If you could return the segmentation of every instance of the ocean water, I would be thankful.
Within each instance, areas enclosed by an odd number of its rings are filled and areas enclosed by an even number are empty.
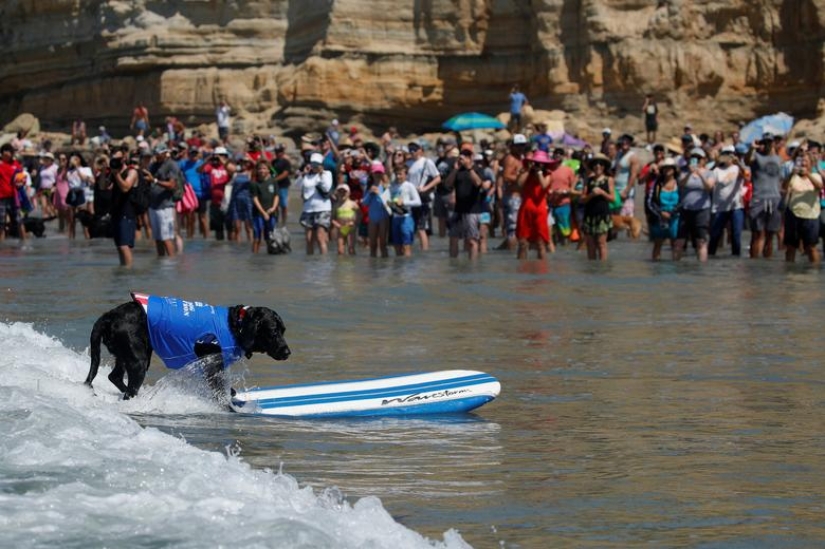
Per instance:
[[[206,451],[188,443],[185,438],[142,425],[132,417],[147,414],[182,417],[221,414],[217,407],[186,382],[146,391],[141,399],[123,402],[113,387],[100,383],[94,392],[77,382],[88,368],[88,358],[21,322],[0,325],[2,387],[0,393],[0,543],[5,547],[238,547],[469,547],[454,530],[446,531],[441,541],[429,540],[395,521],[378,498],[366,496],[350,504],[336,488],[314,490],[276,469],[254,468],[243,460],[240,449],[228,443],[222,451]]]
[[[694,261],[650,263],[648,243],[616,240],[606,265],[591,263],[572,248],[561,249],[546,262],[517,262],[510,253],[494,252],[473,263],[447,258],[446,241],[436,239],[433,251],[408,259],[293,255],[252,257],[247,245],[194,241],[178,259],[158,261],[149,243],[138,244],[134,270],[121,270],[110,242],[71,242],[53,235],[22,247],[11,241],[0,246],[0,547],[466,547],[510,549],[556,547],[823,547],[825,378],[822,373],[822,313],[825,302],[822,267],[721,257],[703,266]],[[502,396],[470,415],[318,421],[247,417],[222,411],[210,401],[200,380],[186,371],[169,372],[155,359],[139,398],[124,403],[106,377],[112,362],[107,352],[92,391],[82,384],[88,370],[88,335],[96,317],[127,299],[130,290],[229,304],[270,305],[283,316],[293,356],[281,363],[257,355],[232,367],[232,383],[249,387],[339,380],[455,368],[483,370],[502,380]]]

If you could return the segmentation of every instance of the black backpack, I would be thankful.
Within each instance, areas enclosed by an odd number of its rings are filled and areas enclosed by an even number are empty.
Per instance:
[[[151,183],[147,180],[142,171],[138,170],[138,179],[135,185],[129,192],[129,198],[136,215],[141,215],[147,211],[150,203]]]

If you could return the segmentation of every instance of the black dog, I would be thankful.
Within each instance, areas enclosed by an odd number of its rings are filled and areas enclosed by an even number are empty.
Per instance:
[[[124,303],[105,313],[95,322],[90,336],[91,364],[85,383],[91,387],[100,363],[100,347],[101,341],[115,358],[115,366],[108,378],[124,395],[124,400],[136,396],[145,378],[153,351],[163,359],[168,368],[179,368],[192,361],[208,355],[214,373],[220,374],[231,362],[244,356],[250,359],[253,353],[264,353],[276,360],[287,360],[291,352],[284,338],[285,326],[279,315],[267,307],[246,307],[239,305],[223,308],[169,298],[162,298],[133,294],[134,301]],[[219,392],[223,377],[207,373],[207,379],[215,392]],[[176,308],[179,312],[163,313],[164,306]],[[204,321],[216,330],[204,330]],[[124,384],[124,375],[128,376],[128,384]]]

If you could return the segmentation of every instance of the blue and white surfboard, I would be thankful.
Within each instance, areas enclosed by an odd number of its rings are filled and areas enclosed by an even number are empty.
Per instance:
[[[465,413],[485,404],[497,397],[500,392],[500,383],[496,378],[483,372],[467,370],[448,370],[439,372],[400,375],[373,379],[250,389],[236,394],[233,398],[233,405],[237,412],[286,417],[339,417]]]

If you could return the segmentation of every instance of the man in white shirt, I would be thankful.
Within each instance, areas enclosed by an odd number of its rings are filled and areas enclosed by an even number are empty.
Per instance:
[[[431,213],[432,193],[441,180],[441,176],[434,162],[425,156],[423,150],[419,144],[412,141],[407,147],[413,159],[408,171],[408,179],[417,189],[422,202],[421,206],[413,208],[413,217],[415,222],[421,250],[426,252],[429,248],[429,234],[431,230]]]
[[[228,138],[229,133],[230,121],[229,117],[231,109],[225,100],[221,100],[216,110],[216,115],[219,138],[223,143],[226,143]]]

